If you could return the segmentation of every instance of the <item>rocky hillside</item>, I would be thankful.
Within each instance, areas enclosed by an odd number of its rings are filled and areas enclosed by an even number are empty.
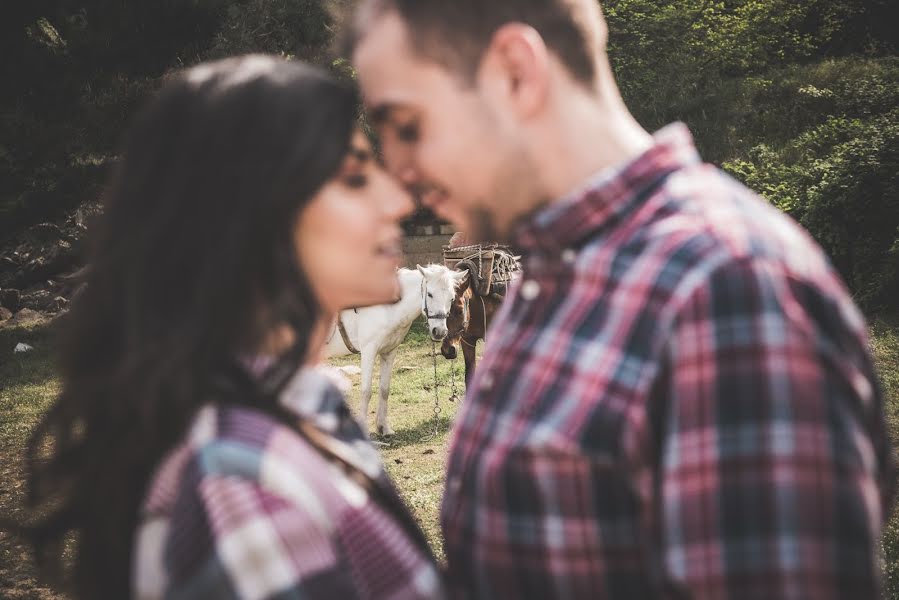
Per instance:
[[[83,246],[87,228],[86,224],[99,210],[97,205],[85,204],[59,221],[37,224],[0,243],[0,325],[52,317],[65,310],[78,285],[77,273],[83,265]]]

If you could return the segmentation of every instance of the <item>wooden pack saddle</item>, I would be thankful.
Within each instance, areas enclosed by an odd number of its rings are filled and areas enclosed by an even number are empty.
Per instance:
[[[521,269],[518,256],[514,255],[510,247],[497,244],[478,244],[462,246],[443,246],[443,253],[444,266],[457,270],[468,269],[470,274],[472,287],[476,295],[485,296],[490,294],[493,286],[498,285],[504,286],[517,276]]]

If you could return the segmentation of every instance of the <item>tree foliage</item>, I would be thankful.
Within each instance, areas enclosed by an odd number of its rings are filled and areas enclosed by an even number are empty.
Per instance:
[[[172,70],[212,58],[247,52],[268,52],[320,61],[331,39],[333,24],[329,11],[331,2],[316,0],[143,0],[139,2],[110,2],[102,0],[33,0],[5,3],[0,10],[0,49],[6,58],[0,65],[0,75],[5,85],[0,87],[0,236],[95,197],[106,167],[114,152],[121,133],[135,110]]]
[[[896,57],[895,36],[889,29],[890,8],[885,0],[709,0],[608,0],[603,3],[610,27],[610,54],[626,103],[650,130],[677,119],[689,124],[704,157],[720,164],[805,226],[827,251],[860,302],[866,309],[899,308],[899,180],[899,61]]]
[[[899,81],[891,0],[605,0],[601,3],[609,23],[611,59],[627,104],[646,127],[652,130],[676,119],[688,123],[705,158],[721,164],[801,222],[825,247],[864,306],[895,305],[898,244],[896,232],[896,136]],[[336,25],[328,10],[350,0],[144,0],[140,2],[110,2],[102,0],[32,0],[6,3],[0,10],[0,50],[8,59],[0,67],[0,211],[0,236],[95,197],[122,130],[135,109],[170,71],[210,58],[259,51],[323,62]]]
[[[724,83],[742,77],[763,74],[773,68],[851,54],[883,56],[895,53],[895,37],[886,25],[892,13],[889,0],[605,0],[602,4],[609,24],[610,36],[610,54],[623,94],[640,121],[650,126],[659,126],[673,119],[688,116],[700,124],[709,110],[717,107],[717,88]]]

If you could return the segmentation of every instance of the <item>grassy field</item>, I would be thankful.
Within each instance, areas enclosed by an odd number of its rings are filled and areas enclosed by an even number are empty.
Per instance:
[[[390,421],[396,433],[381,449],[386,467],[419,520],[438,554],[442,556],[442,541],[439,533],[438,514],[447,442],[447,434],[458,404],[449,403],[453,367],[459,395],[464,391],[464,369],[461,358],[453,362],[437,357],[438,402],[439,412],[434,436],[434,372],[430,342],[421,324],[417,323],[397,356],[391,388]],[[23,493],[19,460],[23,443],[38,417],[52,399],[58,388],[52,365],[52,337],[46,326],[0,329],[0,483],[0,514],[14,514]],[[21,599],[55,599],[62,598],[35,580],[34,572],[24,547],[0,531],[0,598]],[[872,326],[874,350],[888,399],[887,413],[894,439],[899,439],[899,318],[877,320]],[[899,600],[899,515],[894,515],[885,534],[884,539],[889,599]],[[360,376],[352,375],[353,388],[350,394],[350,403],[355,411],[358,400]],[[12,350],[19,341],[35,346],[35,351],[25,354],[13,354]],[[357,356],[332,360],[335,365],[359,365]],[[370,423],[373,428],[376,403],[374,398],[370,406]]]
[[[443,551],[438,519],[449,428],[459,404],[448,401],[451,395],[454,369],[457,393],[460,398],[464,395],[464,364],[461,355],[454,361],[448,361],[439,355],[439,343],[437,347],[437,399],[435,403],[434,386],[435,378],[431,342],[422,321],[417,321],[397,355],[392,378],[388,417],[395,434],[387,439],[373,438],[379,442],[389,444],[381,450],[387,470],[421,524],[436,553],[441,556]],[[353,387],[349,395],[349,402],[354,412],[358,410],[360,375],[351,375]],[[359,357],[352,356],[330,360],[333,365],[359,365]],[[370,430],[375,431],[375,413],[377,406],[376,390],[369,407]],[[373,388],[377,390],[377,368]],[[439,411],[435,416],[435,404]]]

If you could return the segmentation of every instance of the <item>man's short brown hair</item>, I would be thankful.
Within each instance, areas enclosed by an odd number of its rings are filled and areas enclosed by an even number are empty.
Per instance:
[[[592,44],[583,19],[578,18],[577,0],[361,0],[357,5],[368,10],[357,12],[357,17],[350,19],[340,47],[342,56],[350,57],[365,34],[365,28],[372,18],[392,10],[396,12],[405,23],[414,49],[424,56],[460,74],[468,81],[473,81],[484,53],[498,29],[508,23],[521,23],[533,27],[542,37],[548,49],[556,55],[578,81],[592,86],[595,78],[595,58]],[[363,13],[366,17],[364,22],[359,18]]]

